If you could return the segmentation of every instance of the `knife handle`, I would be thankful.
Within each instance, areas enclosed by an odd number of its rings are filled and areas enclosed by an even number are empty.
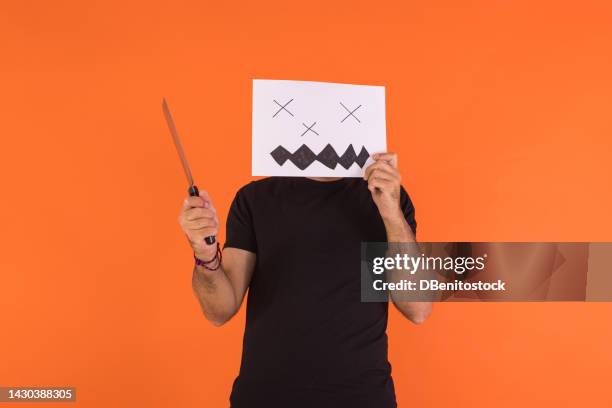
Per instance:
[[[198,186],[193,185],[189,187],[188,192],[190,196],[199,196],[199,191],[197,187]],[[213,245],[216,241],[216,237],[213,235],[204,238],[205,242],[209,245]]]

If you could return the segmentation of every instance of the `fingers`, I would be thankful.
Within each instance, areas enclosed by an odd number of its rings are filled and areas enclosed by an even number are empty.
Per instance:
[[[201,208],[194,208],[182,214],[179,218],[179,222],[184,232],[186,233],[192,244],[198,243],[208,236],[217,234],[219,222],[215,212],[212,210]]]
[[[179,217],[179,222],[183,227],[185,229],[199,229],[210,226],[215,228],[218,224],[218,220],[215,208],[208,208],[196,207],[182,211]]]
[[[368,181],[368,189],[373,192],[377,189],[387,192],[393,192],[396,187],[396,182],[392,180],[385,179],[380,177],[371,177]]]
[[[374,175],[384,178],[398,181],[399,183],[401,180],[401,176],[396,168],[391,166],[391,164],[385,161],[378,161],[367,167],[364,175],[364,179],[367,180]]]
[[[198,220],[188,221],[184,221],[183,226],[187,231],[185,232],[194,232],[196,231],[201,232],[204,230],[216,231],[218,227],[218,221],[215,219],[211,219],[203,218]],[[213,233],[208,235],[214,235]]]
[[[219,221],[210,196],[206,191],[200,191],[199,196],[194,197],[190,196],[184,200],[178,219],[179,224],[186,235],[195,253],[208,253],[214,245],[209,245],[205,242],[204,238],[209,236],[216,235],[219,227]]]
[[[389,163],[392,167],[397,168],[398,166],[398,158],[396,153],[390,152],[384,152],[382,153],[377,153],[372,156],[373,160],[377,161],[385,161]]]
[[[364,174],[364,179],[368,181],[368,189],[372,192],[379,191],[393,193],[398,190],[401,183],[401,176],[397,168],[397,155],[394,153],[380,153],[373,156],[375,162],[367,168]]]
[[[212,207],[212,200],[210,196],[207,191],[201,190],[199,193],[200,198],[204,201],[205,207],[208,203],[208,206]]]
[[[367,179],[368,183],[371,179],[379,179],[391,182],[395,184],[398,184],[398,178],[388,173],[378,170],[373,170]]]
[[[200,191],[200,195],[195,197],[191,196],[186,198],[183,204],[183,210],[187,210],[194,207],[212,208],[213,207],[212,203],[212,199],[211,199],[209,194],[205,191]]]
[[[184,217],[186,221],[191,221],[203,218],[216,218],[216,212],[214,209],[198,207],[194,207],[184,211]]]
[[[198,208],[196,207],[206,208],[206,202],[200,197],[196,197],[190,196],[185,199],[183,203],[182,209],[185,211],[192,208]]]
[[[204,229],[210,229],[215,231],[218,226],[218,220],[215,208],[212,205],[212,201],[208,193],[202,190],[199,197],[187,197],[184,201],[179,217],[179,224],[181,225],[185,232],[192,231],[196,231]]]

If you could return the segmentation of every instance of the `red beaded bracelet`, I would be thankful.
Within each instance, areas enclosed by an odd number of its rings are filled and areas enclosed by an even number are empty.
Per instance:
[[[208,261],[204,261],[196,257],[194,252],[194,258],[196,266],[201,266],[208,270],[217,270],[221,266],[222,256],[222,251],[217,241],[217,250],[214,257],[210,260]],[[210,267],[209,264],[213,263],[213,262],[217,261],[216,265],[214,267]]]

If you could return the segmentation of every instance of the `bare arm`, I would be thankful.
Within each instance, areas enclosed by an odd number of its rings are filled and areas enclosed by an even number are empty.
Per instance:
[[[235,248],[226,248],[223,252],[222,263],[218,270],[210,271],[199,265],[194,267],[192,282],[194,293],[200,304],[202,310],[207,319],[215,325],[219,326],[228,321],[240,308],[250,282],[255,263],[256,255],[251,252]]]
[[[397,155],[390,153],[374,154],[375,163],[369,166],[366,170],[364,177],[368,182],[368,187],[372,194],[373,199],[378,208],[384,223],[387,235],[387,242],[410,243],[416,243],[414,235],[404,216],[400,206],[401,177],[397,169]],[[431,302],[420,302],[401,300],[392,293],[391,298],[396,308],[406,317],[415,324],[423,323],[431,314],[432,306]]]
[[[391,298],[397,309],[406,317],[415,324],[421,324],[428,318],[432,310],[432,302],[422,302],[401,300],[401,296],[397,295],[392,291]],[[384,220],[387,234],[387,241],[391,242],[412,243],[416,242],[411,229],[400,210],[400,214],[396,218]],[[405,249],[409,248],[406,244],[402,246]]]
[[[192,278],[192,285],[194,293],[206,318],[216,326],[220,326],[233,317],[240,308],[250,282],[255,265],[256,255],[250,251],[234,248],[225,248],[223,252],[222,263],[213,262],[208,266],[216,270],[209,270],[202,266],[194,266]],[[179,218],[179,222],[189,241],[196,257],[201,260],[206,261],[212,260],[215,256],[218,244],[209,245],[204,241],[204,237],[217,234],[219,224],[217,215],[209,195],[202,190],[199,197],[188,197],[183,204]]]

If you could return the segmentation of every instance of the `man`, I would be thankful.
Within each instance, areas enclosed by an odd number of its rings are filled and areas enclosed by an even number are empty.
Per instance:
[[[373,156],[374,163],[365,170],[364,178],[325,178],[273,177],[252,182],[239,190],[231,206],[227,221],[226,238],[221,261],[215,245],[207,245],[203,238],[217,233],[219,221],[210,196],[205,192],[185,200],[179,221],[191,244],[197,261],[193,274],[193,288],[206,318],[216,325],[225,324],[238,310],[249,287],[241,368],[233,386],[230,401],[233,408],[275,407],[290,408],[309,407],[389,408],[397,406],[387,351],[388,303],[366,303],[360,301],[360,244],[367,241],[414,242],[416,227],[412,202],[402,186],[395,153],[382,153]],[[431,312],[431,303],[394,301],[395,306],[411,321],[418,324],[424,321]]]

